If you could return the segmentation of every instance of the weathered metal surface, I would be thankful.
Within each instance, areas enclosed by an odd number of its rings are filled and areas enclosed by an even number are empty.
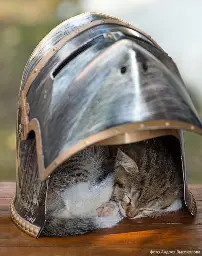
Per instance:
[[[128,40],[121,40],[113,44],[101,41],[101,43],[96,44],[80,54],[75,58],[53,79],[50,75],[50,71],[53,65],[50,61],[46,68],[38,76],[28,93],[27,100],[30,106],[29,120],[37,119],[39,123],[41,138],[43,147],[42,152],[44,159],[44,167],[46,168],[57,159],[59,155],[86,138],[110,128],[126,124],[139,123],[150,121],[154,129],[167,128],[166,122],[170,122],[169,125],[170,128],[182,128],[180,124],[176,127],[176,124],[172,125],[172,121],[183,122],[190,125],[194,125],[200,129],[202,127],[193,107],[189,97],[180,79],[169,70],[159,61],[136,43]],[[155,121],[165,120],[163,125],[155,124]],[[103,53],[103,49],[105,45],[109,47]]]

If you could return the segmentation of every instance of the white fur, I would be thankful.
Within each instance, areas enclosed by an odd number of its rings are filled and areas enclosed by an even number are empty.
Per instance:
[[[94,185],[95,186],[90,186],[90,184],[86,182],[84,183],[80,183],[76,185],[72,186],[65,191],[62,196],[65,204],[65,209],[60,213],[60,217],[68,218],[71,217],[85,217],[96,216],[96,209],[102,205],[104,203],[109,201],[112,193],[113,187],[113,176],[109,177],[103,182],[98,186]]]
[[[170,206],[165,209],[166,212],[172,212],[177,211],[182,208],[182,201],[180,199],[176,199]]]
[[[120,213],[119,209],[118,204],[114,202],[109,202],[112,204],[114,204],[115,208],[116,209],[114,209],[112,214],[106,217],[96,217],[96,224],[97,224],[99,228],[105,228],[112,227],[116,224],[122,219],[123,219],[123,217]]]

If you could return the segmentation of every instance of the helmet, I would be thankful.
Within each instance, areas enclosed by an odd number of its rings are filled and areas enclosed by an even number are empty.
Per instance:
[[[202,125],[186,89],[177,67],[171,58],[163,51],[159,45],[143,32],[124,21],[107,15],[95,13],[85,13],[65,21],[51,31],[39,44],[33,52],[24,69],[19,95],[17,117],[17,160],[16,195],[11,205],[11,216],[16,225],[25,232],[34,237],[39,237],[43,230],[46,220],[46,199],[48,195],[48,188],[52,175],[77,153],[92,145],[113,145],[128,144],[157,137],[171,135],[178,139],[179,145],[184,187],[184,201],[191,215],[196,215],[196,205],[192,194],[188,191],[186,179],[186,169],[183,139],[183,129],[202,134]]]

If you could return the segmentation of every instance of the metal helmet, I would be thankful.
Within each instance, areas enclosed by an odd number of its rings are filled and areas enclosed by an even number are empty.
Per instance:
[[[19,95],[17,119],[17,182],[16,195],[11,205],[11,216],[16,225],[31,236],[39,237],[44,226],[46,218],[46,200],[49,181],[52,175],[58,168],[62,168],[62,164],[78,152],[93,144],[109,145],[127,144],[162,136],[172,135],[177,139],[180,149],[180,155],[184,186],[184,201],[190,213],[195,216],[196,208],[194,199],[187,187],[186,176],[186,169],[183,140],[183,130],[187,130],[202,134],[202,125],[175,64],[171,58],[148,35],[124,21],[107,15],[95,13],[85,13],[65,21],[51,31],[39,44],[33,52],[24,69]]]

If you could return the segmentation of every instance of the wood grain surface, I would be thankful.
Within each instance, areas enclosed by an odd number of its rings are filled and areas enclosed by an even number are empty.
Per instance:
[[[190,188],[196,199],[198,207],[198,214],[194,219],[184,210],[174,214],[171,214],[154,219],[147,218],[139,220],[125,220],[115,227],[111,229],[106,229],[85,235],[76,237],[56,238],[40,238],[38,239],[32,238],[20,231],[13,223],[10,218],[9,209],[9,205],[15,193],[15,183],[3,182],[0,185],[0,256],[9,255],[31,256],[35,255],[39,256],[44,255],[56,255],[54,256],[66,255],[141,255],[202,255],[202,185],[191,185]]]

